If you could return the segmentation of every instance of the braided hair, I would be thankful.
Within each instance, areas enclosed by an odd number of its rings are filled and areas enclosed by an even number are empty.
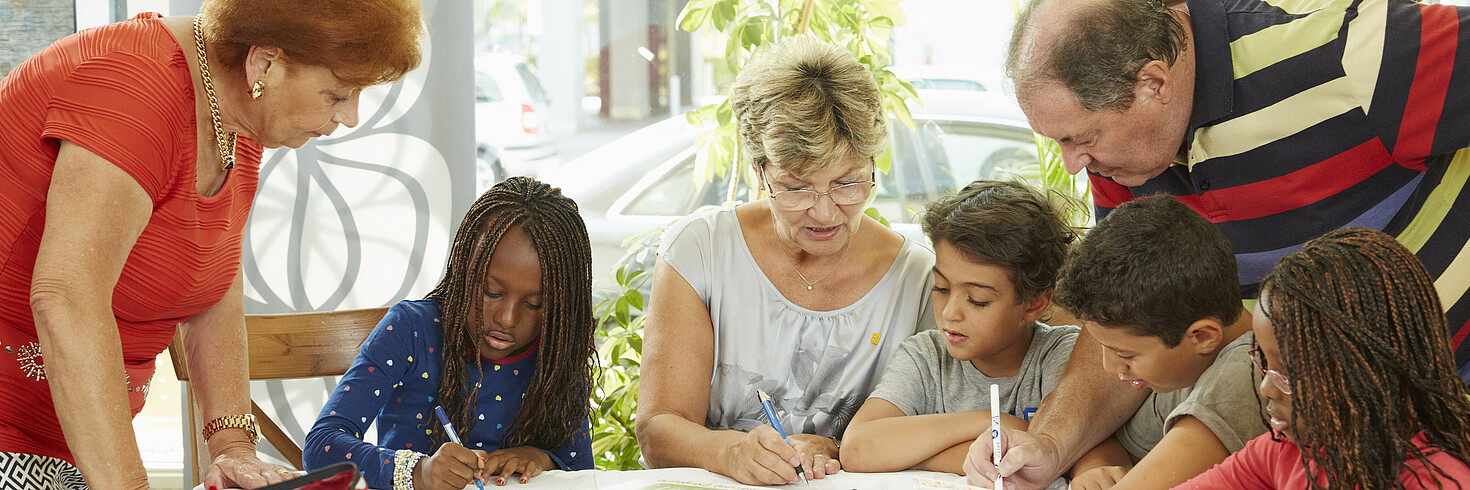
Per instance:
[[[1301,464],[1314,473],[1310,479],[1314,488],[1406,488],[1399,478],[1407,455],[1423,464],[1433,480],[1449,478],[1427,456],[1442,451],[1462,461],[1470,461],[1470,395],[1457,373],[1441,303],[1426,269],[1410,251],[1387,234],[1362,227],[1332,231],[1283,259],[1261,284],[1266,304],[1260,306],[1273,326],[1285,366],[1276,367],[1291,380],[1293,441],[1301,447]],[[1429,444],[1418,448],[1410,439],[1422,430]]]
[[[548,449],[563,446],[585,422],[590,406],[588,394],[596,361],[591,296],[591,255],[588,234],[574,201],[562,195],[560,190],[531,178],[516,176],[494,185],[470,207],[455,235],[444,276],[427,297],[442,303],[444,323],[443,374],[436,394],[453,423],[463,431],[471,431],[475,423],[473,401],[477,399],[479,385],[469,386],[468,369],[476,369],[484,379],[474,338],[476,328],[484,314],[481,292],[492,254],[506,232],[520,225],[534,248],[541,262],[544,318],[536,368],[526,392],[501,447],[531,446]],[[443,444],[447,436],[437,429],[433,434],[433,448]]]

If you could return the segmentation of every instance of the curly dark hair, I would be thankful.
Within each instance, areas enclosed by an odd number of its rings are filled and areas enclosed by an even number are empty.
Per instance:
[[[1188,46],[1186,33],[1182,24],[1160,0],[1106,0],[1086,2],[1058,0],[1071,3],[1065,15],[1033,15],[1039,10],[1055,2],[1048,0],[1033,0],[1018,14],[1006,54],[1005,73],[1014,81],[1018,98],[1025,99],[1032,89],[1053,82],[1061,82],[1073,92],[1079,104],[1088,111],[1121,110],[1131,106],[1138,72],[1148,62],[1158,60],[1172,66]],[[1053,27],[1042,24],[1048,22],[1063,24]],[[1054,8],[1045,13],[1057,13]]]
[[[1015,290],[1019,304],[1052,290],[1070,244],[1078,238],[1079,230],[1067,223],[1067,209],[1084,209],[1075,199],[1015,182],[980,180],[971,183],[956,193],[938,198],[927,206],[922,222],[922,229],[934,244],[943,241],[955,247],[971,262],[991,264],[1006,269]]]
[[[1389,235],[1363,227],[1331,231],[1284,258],[1262,282],[1264,304],[1258,305],[1271,322],[1284,366],[1276,368],[1291,380],[1293,441],[1301,447],[1303,467],[1318,469],[1325,485],[1310,477],[1314,488],[1406,488],[1400,479],[1407,457],[1421,462],[1435,479],[1455,481],[1427,457],[1442,451],[1464,462],[1470,460],[1470,394],[1457,373],[1446,322],[1434,281],[1417,257]],[[1429,445],[1417,448],[1410,439],[1422,431]]]
[[[1238,319],[1242,306],[1235,259],[1230,242],[1215,225],[1176,199],[1162,195],[1137,199],[1123,203],[1101,221],[1074,247],[1062,269],[1054,301],[1069,310],[1080,319],[1115,328],[1126,328],[1132,335],[1157,337],[1168,347],[1177,346],[1190,325],[1199,320],[1214,317],[1228,325]]]
[[[458,229],[450,252],[446,274],[426,298],[441,301],[444,311],[444,369],[437,396],[456,427],[468,433],[477,421],[472,416],[479,386],[467,389],[468,368],[480,369],[474,339],[474,326],[483,316],[483,303],[479,299],[491,256],[504,233],[520,225],[530,240],[541,261],[544,321],[536,369],[502,447],[530,446],[552,449],[564,445],[587,422],[590,406],[588,394],[596,361],[591,291],[591,257],[589,237],[575,202],[561,194],[561,190],[527,177],[514,177],[494,185],[471,206]],[[434,448],[446,442],[444,431],[433,431]]]

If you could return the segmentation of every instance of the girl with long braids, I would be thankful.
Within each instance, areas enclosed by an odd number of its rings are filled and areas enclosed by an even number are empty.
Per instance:
[[[457,231],[444,277],[426,299],[402,301],[393,306],[362,346],[356,361],[343,377],[307,437],[302,460],[309,469],[344,461],[357,463],[372,488],[462,489],[475,478],[502,485],[517,472],[521,483],[547,469],[592,469],[587,396],[595,353],[591,304],[591,256],[587,231],[574,202],[554,188],[530,178],[514,177],[495,185],[473,204]],[[434,408],[442,405],[464,445],[451,442],[435,414]],[[364,442],[361,435],[377,419],[378,444]]]
[[[1285,257],[1262,282],[1262,293],[1253,318],[1257,346],[1253,356],[1263,377],[1258,389],[1265,402],[1271,431],[1253,440],[1215,468],[1186,483],[1182,488],[1352,488],[1367,489],[1470,488],[1470,396],[1457,373],[1441,303],[1432,278],[1413,254],[1387,234],[1363,228],[1337,230],[1312,241],[1301,250]]]

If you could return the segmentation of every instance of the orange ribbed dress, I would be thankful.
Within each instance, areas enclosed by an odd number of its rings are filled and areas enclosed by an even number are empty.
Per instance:
[[[154,359],[168,346],[178,323],[222,300],[239,270],[243,231],[256,189],[262,148],[241,136],[236,164],[219,193],[206,197],[196,191],[196,126],[194,88],[182,48],[155,14],[143,14],[127,21],[92,29],[63,38],[21,64],[0,81],[0,346],[0,451],[56,457],[76,464],[60,431],[44,369],[29,301],[32,273],[45,221],[45,200],[61,140],[70,141],[97,154],[130,174],[154,202],[150,221],[132,249],[114,291],[112,308],[119,329],[134,415],[142,406],[145,382],[152,375]]]

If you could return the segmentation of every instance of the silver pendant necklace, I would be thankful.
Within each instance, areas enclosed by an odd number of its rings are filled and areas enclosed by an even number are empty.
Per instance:
[[[850,250],[852,239],[850,238],[848,242],[844,247],[842,255],[836,265],[824,275],[814,281],[808,281],[795,264],[790,257],[786,255],[783,247],[781,247],[779,237],[774,239],[779,253],[785,259],[798,276],[806,284],[806,288],[809,292],[814,289],[814,285],[832,275],[842,264]],[[773,215],[773,227],[775,224]],[[779,235],[779,233],[774,234]]]

